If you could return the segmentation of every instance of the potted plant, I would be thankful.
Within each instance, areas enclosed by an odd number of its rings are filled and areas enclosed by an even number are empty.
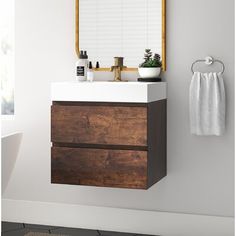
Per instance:
[[[156,78],[160,75],[161,71],[162,64],[160,55],[155,53],[153,57],[152,54],[151,49],[146,49],[145,51],[144,58],[144,62],[139,65],[138,71],[141,78]]]

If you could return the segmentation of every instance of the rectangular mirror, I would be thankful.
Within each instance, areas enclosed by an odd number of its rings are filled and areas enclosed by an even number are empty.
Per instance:
[[[162,69],[166,70],[165,33],[165,0],[76,0],[76,50],[78,55],[79,50],[86,50],[90,59],[94,66],[97,60],[102,68],[98,69],[106,71],[114,64],[114,57],[124,57],[124,66],[127,66],[127,71],[137,70],[138,65],[143,61],[144,51],[145,49],[149,48],[153,51],[151,52],[160,54],[162,59]]]

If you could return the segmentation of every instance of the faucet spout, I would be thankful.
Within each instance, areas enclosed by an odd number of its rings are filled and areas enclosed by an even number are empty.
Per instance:
[[[121,81],[121,67],[119,66],[112,66],[111,68],[111,72],[114,71],[114,81]]]

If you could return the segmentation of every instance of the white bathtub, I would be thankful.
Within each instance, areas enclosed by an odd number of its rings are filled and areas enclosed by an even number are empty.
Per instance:
[[[2,195],[6,189],[7,186],[13,171],[15,165],[19,150],[22,137],[22,133],[18,132],[19,133],[14,133],[4,136],[2,136],[1,143],[1,148],[2,168]]]

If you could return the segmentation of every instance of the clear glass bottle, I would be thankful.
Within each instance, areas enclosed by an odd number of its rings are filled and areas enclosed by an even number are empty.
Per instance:
[[[89,63],[89,67],[87,73],[87,79],[90,83],[91,82],[94,80],[94,74],[91,60]]]

